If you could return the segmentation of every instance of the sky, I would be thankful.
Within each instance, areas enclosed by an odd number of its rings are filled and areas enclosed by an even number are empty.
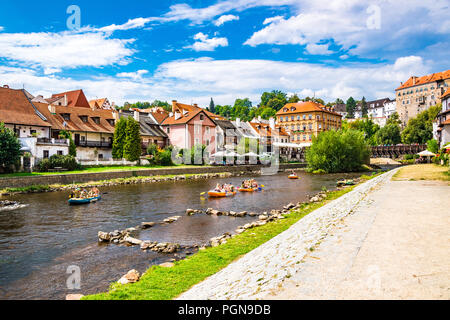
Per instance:
[[[299,97],[314,96],[330,101],[340,98],[344,100],[351,96],[357,99],[364,97],[368,100],[395,96],[395,88],[413,75],[419,76],[450,69],[450,5],[448,0],[382,0],[375,1],[347,0],[191,0],[170,1],[164,0],[92,1],[3,1],[0,13],[0,85],[6,84],[13,88],[24,88],[34,95],[50,96],[56,93],[82,88],[89,99],[107,98],[119,105],[128,102],[161,100],[194,103],[206,107],[212,97],[216,104],[233,104],[236,98],[249,98],[256,106],[263,91],[281,90],[290,94],[297,93]]]

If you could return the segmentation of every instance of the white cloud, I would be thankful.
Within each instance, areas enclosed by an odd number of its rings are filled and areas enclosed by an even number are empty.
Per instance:
[[[264,27],[252,35],[244,44],[255,46],[262,44],[295,45],[308,45],[332,40],[350,54],[378,58],[382,49],[391,58],[396,58],[400,52],[414,52],[421,48],[420,40],[424,34],[435,35],[438,39],[447,37],[450,30],[450,23],[447,18],[448,6],[448,0],[425,1],[421,0],[375,0],[370,3],[371,8],[379,8],[379,21],[373,10],[368,10],[370,4],[364,4],[358,0],[333,1],[325,0],[298,0],[292,16],[287,18],[278,16],[266,19],[263,23]],[[380,28],[376,29],[377,23],[373,23],[374,19],[379,23]]]
[[[228,42],[227,38],[223,37],[217,37],[209,38],[209,36],[200,32],[194,36],[194,40],[198,40],[191,45],[184,48],[189,48],[195,51],[214,51],[217,47],[221,46],[224,47],[228,46]]]
[[[96,31],[107,32],[113,32],[119,30],[127,30],[139,28],[142,28],[148,23],[157,19],[155,18],[144,18],[140,17],[140,18],[131,19],[127,22],[123,24],[119,25],[112,24],[112,25],[96,29],[95,28]]]
[[[58,33],[0,33],[0,57],[8,60],[13,63],[20,63],[26,66],[37,68],[42,68],[47,74],[60,71],[63,68],[74,68],[83,66],[98,67],[115,64],[123,65],[129,63],[128,59],[135,51],[127,47],[135,40],[131,39],[126,40],[111,38],[108,34],[97,32],[81,32],[81,33],[65,31]]]
[[[227,22],[235,20],[239,20],[239,16],[228,14],[230,15],[223,15],[218,18],[214,23],[216,26],[220,26]]]
[[[91,79],[81,80],[54,75],[42,75],[34,69],[0,66],[0,79],[13,88],[22,88],[22,85],[34,95],[41,94],[49,97],[52,93],[83,88],[88,98],[106,97],[120,105],[127,101],[150,101],[157,99],[169,101],[175,99],[189,103],[193,101],[202,106],[207,106],[211,96],[217,104],[233,104],[236,98],[249,97],[255,104],[259,102],[260,95],[264,91],[278,89],[288,92],[295,92],[303,96],[314,95],[328,101],[332,101],[338,97],[346,100],[350,95],[356,98],[364,97],[371,99],[394,96],[394,91],[401,81],[405,81],[412,75],[427,75],[431,70],[428,63],[418,56],[399,57],[393,64],[351,64],[347,66],[337,67],[301,62],[287,62],[267,60],[216,60],[209,58],[178,60],[162,64],[152,75],[146,70],[119,73],[116,77],[106,76],[98,76]]]
[[[328,55],[333,53],[334,52],[328,49],[328,44],[318,44],[310,43],[306,45],[306,51],[311,54],[316,55]]]
[[[4,27],[0,26],[0,32],[4,30]]]
[[[136,81],[141,80],[144,75],[148,73],[148,70],[139,70],[135,72],[126,72],[118,73],[116,76],[120,78],[128,78],[132,79]]]

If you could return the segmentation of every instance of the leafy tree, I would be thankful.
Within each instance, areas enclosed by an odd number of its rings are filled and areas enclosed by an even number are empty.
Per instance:
[[[222,105],[216,105],[215,108],[215,113],[221,116],[226,118],[230,118],[231,116],[231,106],[229,105],[220,106]]]
[[[395,124],[400,125],[401,123],[401,121],[397,112],[394,112],[387,120],[387,124]]]
[[[249,115],[249,113],[252,107],[252,105],[251,101],[247,98],[243,99],[236,99],[234,105],[231,109],[230,116],[233,119],[239,118],[245,121],[248,121]]]
[[[300,101],[300,99],[297,94],[292,94],[294,95],[290,96],[287,102],[288,103],[296,103]]]
[[[375,140],[375,135],[380,128],[378,124],[374,123],[371,119],[365,118],[361,119],[358,119],[354,121],[350,122],[347,122],[343,123],[343,130],[348,129],[357,130],[362,132],[367,142],[371,145],[376,145],[377,143],[376,138]]]
[[[165,111],[170,112],[172,111],[172,105],[165,101],[155,100],[151,103],[151,107],[160,107],[164,109]]]
[[[355,130],[337,131],[332,130],[319,133],[318,137],[313,137],[312,146],[306,151],[306,158],[309,170],[322,170],[328,173],[341,172],[348,172],[360,170],[361,166],[369,161],[370,157],[370,148],[365,140],[363,133]]]
[[[434,153],[438,153],[439,150],[439,146],[437,140],[433,139],[431,139],[427,141],[427,150],[428,150]]]
[[[400,143],[401,141],[400,127],[398,123],[389,122],[376,133],[375,141],[376,139],[377,144],[382,145],[395,145]]]
[[[363,97],[361,101],[361,107],[362,117],[367,117],[368,115],[368,110],[367,103],[365,97]]]
[[[287,102],[287,94],[279,90],[274,90],[270,92],[264,92],[261,97],[261,102],[260,104],[263,108],[268,106],[270,100],[275,99],[280,99],[278,100],[282,101],[283,107]],[[276,104],[277,106],[279,105],[277,104]],[[280,109],[276,110],[277,111]]]
[[[122,159],[124,156],[124,147],[126,138],[126,134],[127,120],[124,118],[120,118],[118,122],[116,123],[113,141],[112,151],[112,155],[114,159]]]
[[[261,118],[262,118],[267,120],[276,115],[276,110],[270,107],[265,107],[267,108],[263,108],[261,114],[260,112]]]
[[[213,100],[211,96],[211,100],[209,106],[209,111],[213,113],[215,113],[215,105]]]
[[[403,143],[410,144],[414,143],[425,144],[429,140],[433,138],[432,127],[432,123],[441,109],[441,104],[431,107],[424,111],[420,113],[416,117],[409,120],[407,125],[402,132],[402,139]]]
[[[15,164],[20,160],[21,148],[21,144],[19,139],[15,135],[13,131],[5,127],[4,123],[0,123],[0,167],[5,170],[9,170],[11,166]]]
[[[141,147],[140,124],[132,117],[128,117],[126,121],[126,128],[125,130],[126,134],[125,141],[123,149],[123,157],[128,161],[138,161],[142,152]]]
[[[77,153],[76,146],[72,138],[72,136],[70,132],[65,130],[61,130],[58,135],[64,139],[69,139],[69,155],[73,157],[76,157]]]
[[[335,100],[335,104],[344,104],[344,101],[342,99],[338,98]]]
[[[270,108],[274,110],[275,111],[274,114],[278,111],[283,108],[286,103],[286,100],[278,99],[280,98],[273,98],[269,100],[266,106],[266,108]]]
[[[356,101],[352,98],[354,97],[350,97],[347,101],[346,104],[347,118],[352,118],[352,120],[355,116],[356,106]]]

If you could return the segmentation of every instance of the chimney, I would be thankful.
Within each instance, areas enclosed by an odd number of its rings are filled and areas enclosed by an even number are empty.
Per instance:
[[[235,122],[236,122],[237,127],[241,127],[239,126],[241,125],[240,118],[236,118]]]
[[[51,114],[56,114],[56,107],[53,105],[49,104],[48,107],[48,109]]]
[[[134,118],[137,122],[141,121],[138,119],[140,119],[140,115],[139,111],[134,111]]]
[[[192,105],[195,107],[198,108],[198,105],[196,103]]]
[[[413,81],[413,85],[417,84],[416,83],[416,79],[417,77],[416,76],[412,76]]]
[[[272,116],[269,120],[269,123],[270,127],[272,130],[275,129],[275,120]]]
[[[172,112],[175,112],[177,101],[178,100],[172,100]]]

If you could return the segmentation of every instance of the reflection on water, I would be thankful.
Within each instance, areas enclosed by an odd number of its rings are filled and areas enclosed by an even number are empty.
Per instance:
[[[239,226],[255,219],[250,217],[241,218],[208,216],[203,214],[185,217],[185,208],[204,209],[210,207],[221,210],[246,211],[260,212],[278,208],[290,202],[304,201],[310,195],[320,191],[322,187],[333,188],[337,179],[356,175],[311,175],[300,172],[300,180],[289,180],[286,173],[269,176],[261,176],[256,179],[265,186],[264,192],[250,193],[239,193],[234,197],[215,199],[207,199],[199,194],[212,188],[218,183],[232,183],[237,186],[245,177],[234,177],[223,179],[212,179],[118,186],[101,188],[105,194],[100,202],[82,206],[68,206],[67,201],[68,193],[60,192],[13,196],[11,200],[17,200],[30,205],[26,208],[7,212],[0,212],[0,299],[36,299],[40,298],[63,299],[69,291],[65,288],[67,276],[66,270],[69,265],[78,265],[81,269],[81,292],[85,294],[105,291],[110,283],[117,280],[130,269],[134,268],[143,273],[151,264],[164,262],[171,258],[183,256],[186,252],[179,253],[175,256],[142,251],[137,247],[97,244],[97,234],[98,230],[109,231],[136,226],[145,221],[157,222],[174,215],[183,216],[178,221],[169,225],[158,225],[150,229],[141,231],[139,238],[146,240],[174,242],[184,245],[205,244],[212,237],[233,231]]]

